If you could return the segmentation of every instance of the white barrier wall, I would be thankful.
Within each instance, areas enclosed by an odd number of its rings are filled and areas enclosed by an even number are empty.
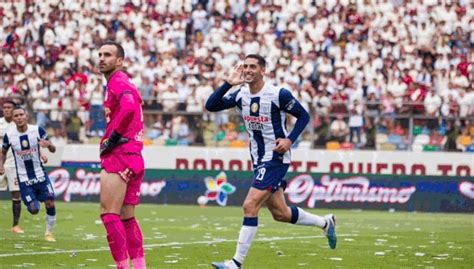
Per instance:
[[[338,173],[398,174],[403,175],[437,175],[460,176],[474,176],[474,155],[466,153],[434,152],[371,151],[337,151],[315,150],[293,150],[292,155],[292,164],[289,171],[325,173],[331,172]],[[169,147],[149,146],[144,149],[145,164],[147,169],[179,169],[202,170],[251,170],[250,156],[248,149],[196,147]],[[88,163],[99,162],[99,151],[98,145],[68,145],[58,149],[57,153],[49,156],[49,166],[60,166],[65,163],[83,162]]]

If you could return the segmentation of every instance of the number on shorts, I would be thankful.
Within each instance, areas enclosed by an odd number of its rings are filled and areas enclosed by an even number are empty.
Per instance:
[[[262,167],[264,168],[260,168],[258,171],[258,173],[256,179],[256,180],[260,180],[259,181],[263,179],[266,172],[266,168]]]

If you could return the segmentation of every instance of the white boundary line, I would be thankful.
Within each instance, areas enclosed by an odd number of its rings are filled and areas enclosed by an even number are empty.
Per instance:
[[[104,251],[109,251],[109,247],[101,247],[103,248],[89,249],[67,250],[44,251],[36,252],[10,253],[8,254],[0,254],[0,258],[9,257],[25,256],[44,255],[62,254],[71,253],[82,253]],[[213,244],[233,242],[236,242],[236,239],[217,239],[219,240],[207,241],[178,242],[143,245],[147,249],[158,247],[165,247],[187,245]],[[260,242],[281,241],[299,239],[306,239],[323,238],[326,236],[296,236],[294,237],[280,237],[258,238],[253,241]],[[337,237],[341,237],[358,236],[354,234],[342,234]]]

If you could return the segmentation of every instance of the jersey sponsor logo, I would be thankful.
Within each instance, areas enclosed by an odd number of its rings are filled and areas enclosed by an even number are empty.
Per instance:
[[[248,122],[247,125],[247,129],[257,131],[262,131],[264,128],[263,124],[259,123],[252,122]]]
[[[37,177],[39,178],[30,179],[26,181],[22,182],[23,183],[27,186],[29,186],[39,183],[44,182],[46,178],[44,177]]]
[[[16,153],[16,154],[20,159],[24,161],[31,160],[33,158],[33,154],[37,153],[37,149],[35,148],[31,148],[33,149],[27,149],[14,152]],[[25,142],[25,141],[26,140],[22,141]]]
[[[245,123],[246,121],[247,129],[250,130],[255,130],[262,131],[264,128],[264,124],[270,121],[270,119],[269,117],[261,116],[243,116]]]
[[[265,116],[244,116],[244,120],[247,122],[262,123],[266,123],[270,121],[270,118]]]

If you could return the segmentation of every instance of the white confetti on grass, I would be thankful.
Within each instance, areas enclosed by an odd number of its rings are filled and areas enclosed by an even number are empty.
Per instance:
[[[421,257],[425,256],[425,253],[417,252],[416,251],[415,256]]]
[[[463,258],[457,257],[453,257],[453,260],[463,261],[465,259]]]
[[[88,261],[92,262],[96,262],[98,260],[96,259],[85,259]]]
[[[82,239],[85,240],[94,240],[99,236],[97,236],[93,234],[88,234],[86,233],[84,238]]]
[[[350,238],[344,238],[344,241],[346,241],[350,242],[355,241],[354,239]]]
[[[309,264],[305,263],[298,263],[298,266],[306,266]]]
[[[331,257],[328,259],[335,261],[341,261],[344,259],[337,257]]]
[[[375,252],[374,255],[377,256],[385,256],[385,252]]]
[[[377,242],[387,242],[387,240],[385,239],[376,239]]]
[[[179,263],[178,262],[178,260],[170,260],[168,261],[164,261],[164,263],[171,264]]]
[[[435,256],[434,258],[433,256],[433,259],[438,260],[447,260],[447,257],[439,257]]]

